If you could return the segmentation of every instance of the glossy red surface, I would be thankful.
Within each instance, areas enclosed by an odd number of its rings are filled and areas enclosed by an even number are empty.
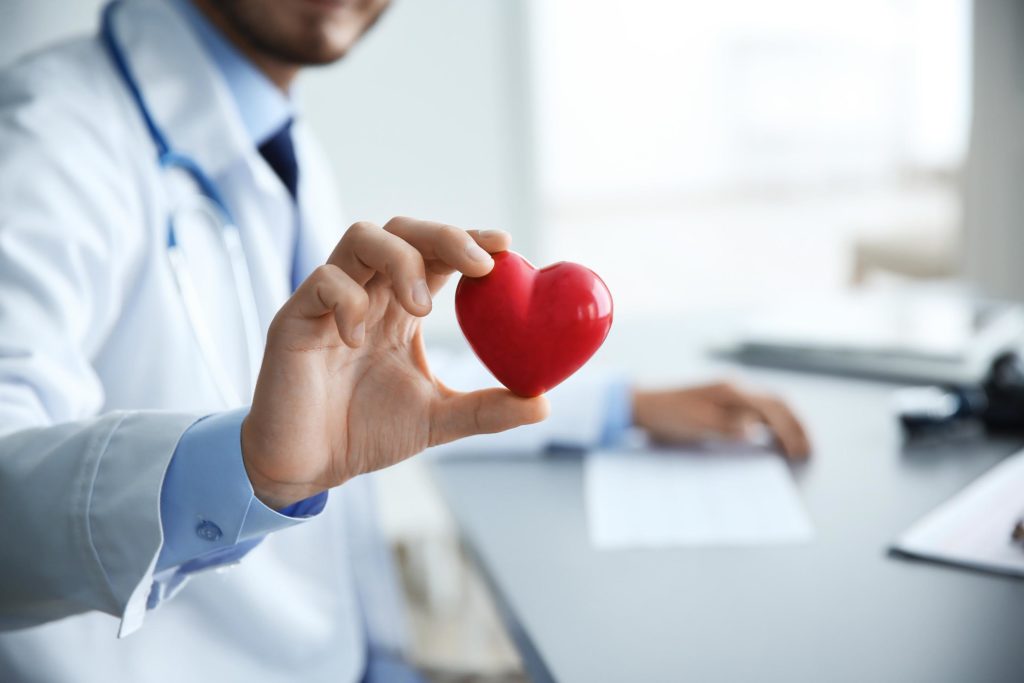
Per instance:
[[[456,311],[459,324],[475,353],[498,380],[514,393],[526,397],[537,396],[553,388],[578,370],[600,347],[610,330],[613,314],[612,297],[604,282],[592,271],[578,264],[560,262],[538,270],[514,251],[494,254],[495,266],[489,274],[480,278],[461,277],[456,293]]]

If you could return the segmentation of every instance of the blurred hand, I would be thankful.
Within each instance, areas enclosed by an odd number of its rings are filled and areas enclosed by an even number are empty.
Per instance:
[[[810,445],[803,427],[788,406],[781,400],[771,396],[747,392],[727,382],[683,389],[652,391],[635,390],[633,396],[634,424],[646,430],[653,439],[663,442],[676,443],[709,438],[748,440],[760,430],[767,428],[773,434],[776,444],[783,454],[792,459],[804,459],[810,454]]]
[[[327,262],[306,279],[276,315],[269,329],[266,349],[249,414],[242,426],[243,460],[257,496],[268,505],[278,509],[338,485],[358,475],[390,466],[428,447],[475,434],[496,432],[545,419],[549,407],[545,398],[523,399],[502,388],[462,393],[445,388],[428,370],[419,320],[431,311],[431,298],[455,270],[473,277],[485,275],[494,265],[490,254],[509,248],[510,235],[499,231],[468,232],[440,224],[398,217],[381,228],[365,222],[355,224],[347,231]]]

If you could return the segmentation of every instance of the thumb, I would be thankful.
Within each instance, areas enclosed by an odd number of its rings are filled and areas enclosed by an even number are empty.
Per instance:
[[[549,405],[546,397],[522,398],[504,389],[493,388],[466,393],[453,393],[440,399],[433,410],[431,434],[431,445],[438,445],[473,435],[495,433],[544,420],[549,414]]]

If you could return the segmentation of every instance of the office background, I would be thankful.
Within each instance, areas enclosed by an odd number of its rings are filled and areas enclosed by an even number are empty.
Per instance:
[[[821,3],[810,0],[701,2],[578,0],[400,0],[358,50],[340,64],[308,73],[301,86],[302,106],[335,164],[341,197],[352,217],[383,221],[397,213],[437,219],[468,227],[500,227],[512,230],[516,247],[538,264],[566,258],[584,263],[601,273],[616,296],[619,326],[654,316],[679,316],[714,310],[746,310],[813,291],[836,291],[867,282],[912,278],[957,283],[1024,301],[1024,232],[1019,229],[1024,94],[1024,10],[1012,0],[873,0]],[[416,462],[382,477],[384,519],[411,572],[410,590],[424,609],[417,617],[434,626],[422,656],[466,668],[500,673],[516,667],[479,582],[460,559],[446,510]],[[94,0],[8,0],[0,14],[14,40],[0,45],[0,65],[47,42],[94,27],[101,3]],[[427,326],[434,342],[463,349],[448,293]]]

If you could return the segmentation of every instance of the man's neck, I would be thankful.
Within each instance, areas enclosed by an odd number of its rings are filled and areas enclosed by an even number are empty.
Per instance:
[[[292,83],[297,75],[300,67],[282,62],[266,54],[254,46],[240,33],[235,29],[219,10],[214,0],[191,0],[196,7],[224,36],[235,47],[248,59],[272,82],[284,93],[288,93]]]

